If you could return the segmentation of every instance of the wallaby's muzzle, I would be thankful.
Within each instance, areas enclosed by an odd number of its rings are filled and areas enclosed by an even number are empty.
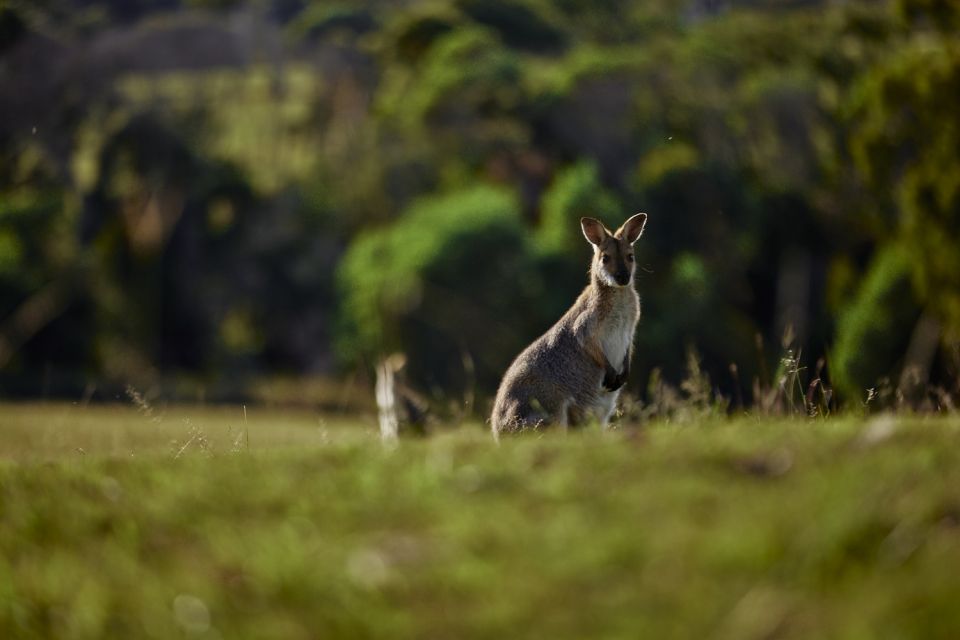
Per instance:
[[[629,272],[617,272],[614,277],[616,283],[620,286],[625,286],[630,284],[631,276]]]

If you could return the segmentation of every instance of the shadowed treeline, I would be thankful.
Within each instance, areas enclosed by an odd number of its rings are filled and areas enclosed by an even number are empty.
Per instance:
[[[256,399],[267,378],[319,379],[331,407],[347,389],[364,388],[379,357],[405,352],[407,377],[430,398],[453,404],[488,396],[513,355],[557,319],[585,283],[589,249],[579,232],[578,217],[592,214],[614,227],[638,210],[651,215],[638,249],[638,288],[644,302],[630,392],[650,408],[676,395],[724,395],[732,407],[785,402],[776,392],[788,385],[817,407],[870,403],[939,409],[952,407],[960,388],[960,12],[954,3],[940,1],[846,2],[483,0],[307,2],[303,0],[12,0],[0,6],[0,394],[111,398],[130,385],[156,397]]]

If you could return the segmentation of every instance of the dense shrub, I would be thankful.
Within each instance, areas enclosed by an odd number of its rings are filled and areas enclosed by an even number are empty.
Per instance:
[[[598,218],[614,230],[626,216],[615,196],[602,185],[595,163],[582,161],[558,173],[551,187],[543,194],[541,217],[538,234],[539,241],[544,251],[576,256],[585,242],[579,222],[580,218],[586,216]]]
[[[578,217],[592,214],[613,227],[637,210],[650,213],[650,225],[638,248],[638,287],[645,303],[630,390],[641,394],[654,367],[666,384],[686,375],[688,347],[701,354],[703,371],[722,394],[749,394],[755,380],[776,369],[785,334],[811,370],[837,339],[834,370],[846,399],[855,401],[874,376],[895,374],[914,311],[921,307],[936,335],[930,383],[954,389],[960,358],[960,169],[956,98],[960,81],[957,4],[937,0],[747,3],[585,0],[441,0],[432,3],[215,0],[15,0],[0,15],[0,180],[0,349],[11,357],[0,375],[3,389],[40,389],[37,381],[73,372],[80,389],[159,373],[228,379],[284,371],[334,376],[394,349],[408,352],[414,375],[441,392],[455,393],[473,378],[490,390],[511,356],[564,312],[585,282],[589,247],[579,232]],[[910,260],[904,265],[877,248],[895,246]]]
[[[893,246],[884,249],[875,257],[866,276],[854,298],[838,318],[837,336],[832,359],[833,380],[838,390],[845,394],[848,400],[863,399],[867,389],[875,386],[881,378],[895,376],[907,348],[912,330],[920,314],[917,298],[911,283],[911,258],[902,247]]]
[[[346,360],[371,359],[397,349],[407,352],[413,374],[426,384],[444,389],[457,389],[466,384],[464,358],[474,360],[481,380],[489,385],[540,322],[538,306],[544,287],[532,249],[521,222],[516,199],[507,192],[487,187],[477,187],[420,200],[403,212],[395,224],[363,233],[350,248],[339,268],[338,280],[343,302],[340,321],[340,353]]]

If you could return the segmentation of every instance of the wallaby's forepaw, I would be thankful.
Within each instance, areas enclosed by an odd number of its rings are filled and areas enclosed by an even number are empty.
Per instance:
[[[621,388],[626,383],[626,375],[621,373],[619,374],[610,369],[606,373],[602,383],[602,386],[608,391],[612,392]]]

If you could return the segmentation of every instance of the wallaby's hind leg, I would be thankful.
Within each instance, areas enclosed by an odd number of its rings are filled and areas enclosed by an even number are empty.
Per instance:
[[[503,406],[499,411],[495,411],[495,416],[493,427],[495,436],[504,434],[538,430],[552,426],[565,430],[570,426],[576,426],[584,422],[584,413],[582,408],[576,406],[573,397],[558,403],[542,403],[535,398],[525,401],[515,400]]]
[[[581,408],[576,405],[574,398],[570,398],[563,402],[555,420],[556,424],[565,432],[570,428],[574,428],[583,423],[583,412]]]
[[[582,407],[579,406],[571,402],[568,406],[566,411],[567,417],[567,426],[574,427],[582,426],[586,420],[587,416]]]
[[[495,436],[520,432],[537,429],[551,421],[550,419],[537,402],[537,406],[514,400],[495,412],[495,418],[492,425]]]

